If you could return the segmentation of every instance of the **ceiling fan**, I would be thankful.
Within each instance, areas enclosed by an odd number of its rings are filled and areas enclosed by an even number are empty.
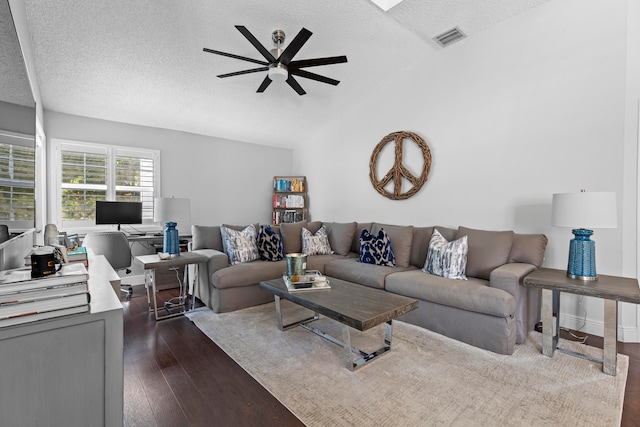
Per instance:
[[[236,26],[236,28],[241,32],[266,60],[264,61],[206,48],[202,51],[263,65],[261,67],[244,70],[236,72],[218,75],[217,77],[223,78],[264,71],[268,72],[258,89],[258,93],[263,93],[272,81],[285,81],[300,95],[306,94],[293,75],[333,85],[337,85],[339,81],[304,70],[303,68],[347,62],[347,56],[339,56],[292,61],[294,57],[310,37],[312,32],[304,28],[300,31],[284,50],[281,47],[285,39],[285,33],[281,30],[275,30],[271,35],[276,48],[269,51],[243,26]]]

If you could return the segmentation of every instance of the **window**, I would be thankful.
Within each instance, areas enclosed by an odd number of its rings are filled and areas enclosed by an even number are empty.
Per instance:
[[[52,144],[57,157],[57,183],[60,190],[57,200],[57,223],[63,227],[78,227],[95,225],[95,200],[124,201],[137,201],[143,203],[143,223],[153,223],[153,200],[159,193],[159,151],[53,139]]]
[[[35,216],[35,142],[32,136],[5,131],[0,131],[0,221],[8,225],[10,229],[27,229],[33,227]]]

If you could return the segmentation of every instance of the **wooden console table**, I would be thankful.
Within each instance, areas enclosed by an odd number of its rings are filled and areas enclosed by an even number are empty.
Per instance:
[[[556,349],[572,355],[603,363],[603,373],[616,376],[617,360],[617,335],[618,302],[625,302],[640,304],[640,290],[637,279],[602,275],[595,281],[586,281],[568,278],[565,270],[541,268],[533,272],[524,279],[524,286],[542,288],[543,355],[551,357]],[[554,313],[554,306],[559,312],[560,292],[565,292],[604,299],[604,332],[603,359],[598,359],[558,347],[559,331],[559,313]]]

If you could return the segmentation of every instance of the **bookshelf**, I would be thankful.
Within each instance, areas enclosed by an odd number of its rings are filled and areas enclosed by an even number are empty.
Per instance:
[[[307,199],[306,195],[307,187],[307,181],[305,176],[274,176],[273,182],[272,219],[272,224],[277,225],[284,223],[291,223],[301,221],[307,219]]]

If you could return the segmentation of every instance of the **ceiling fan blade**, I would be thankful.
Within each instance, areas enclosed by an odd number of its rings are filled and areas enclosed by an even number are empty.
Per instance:
[[[260,53],[269,63],[273,63],[277,61],[273,56],[254,36],[248,31],[246,27],[237,25],[235,27],[239,30]]]
[[[306,94],[306,93],[299,84],[290,73],[286,81],[299,95],[303,95]]]
[[[310,59],[293,61],[289,63],[289,67],[301,68],[308,67],[327,65],[342,63],[347,63],[347,56],[336,56],[334,57],[330,57]]]
[[[240,75],[258,72],[262,71],[266,71],[270,68],[266,67],[258,67],[260,68],[251,69],[235,72],[219,75],[216,77],[223,78],[230,77]]]
[[[270,79],[268,75],[267,75],[259,87],[257,91],[259,93],[261,93],[265,91],[267,87],[271,84],[272,80]]]
[[[203,51],[215,54],[229,57],[254,63],[262,65],[268,65],[268,62],[266,62],[246,57],[233,54],[206,48],[203,48]]]
[[[334,85],[338,85],[340,81],[333,79],[313,73],[304,70],[294,69],[290,69],[289,72],[291,74],[310,79],[329,84]]]
[[[292,59],[310,37],[313,33],[305,28],[302,28],[300,32],[296,36],[289,44],[278,58],[278,62],[279,62],[285,65],[288,65]]]

